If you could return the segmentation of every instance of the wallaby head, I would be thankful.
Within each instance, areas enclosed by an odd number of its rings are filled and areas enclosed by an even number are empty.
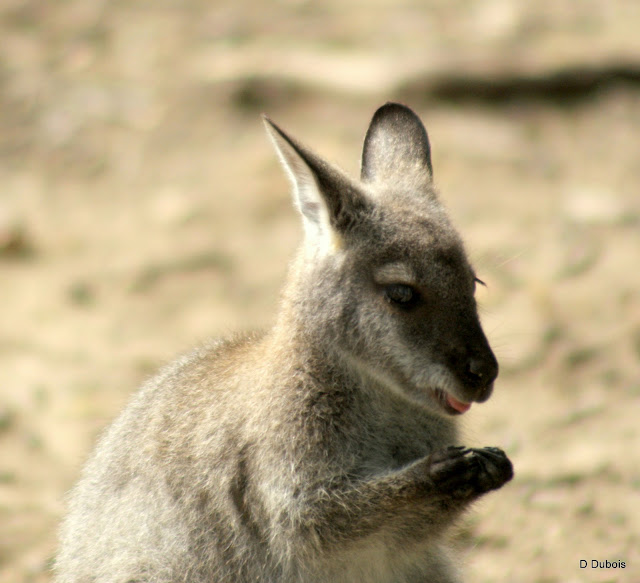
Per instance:
[[[281,327],[301,336],[323,354],[330,354],[372,384],[395,392],[443,415],[463,414],[473,403],[488,400],[499,368],[479,322],[474,292],[478,280],[468,260],[461,239],[450,222],[434,188],[430,146],[426,130],[414,112],[401,104],[389,103],[376,110],[366,135],[362,155],[361,178],[358,182],[298,142],[265,117],[265,125],[293,185],[295,205],[302,215],[305,233],[304,246],[292,270],[281,317]]]

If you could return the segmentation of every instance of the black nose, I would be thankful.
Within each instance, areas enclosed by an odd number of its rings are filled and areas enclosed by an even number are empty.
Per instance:
[[[466,374],[469,383],[487,393],[487,395],[481,395],[480,398],[484,397],[487,398],[490,394],[490,389],[498,374],[498,365],[493,354],[483,357],[471,357],[467,363]]]

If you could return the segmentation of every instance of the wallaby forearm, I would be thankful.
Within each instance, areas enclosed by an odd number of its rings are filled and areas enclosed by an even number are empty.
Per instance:
[[[316,539],[323,548],[365,538],[386,529],[392,537],[394,532],[411,533],[417,540],[437,535],[478,496],[500,486],[512,476],[512,465],[502,451],[496,448],[472,449],[461,447],[449,447],[419,460],[395,472],[359,481],[347,481],[322,488],[315,488],[312,495],[306,500],[306,510],[301,513],[301,529]]]

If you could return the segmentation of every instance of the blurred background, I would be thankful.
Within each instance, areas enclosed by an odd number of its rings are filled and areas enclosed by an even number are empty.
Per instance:
[[[288,183],[262,130],[262,111],[323,155],[357,174],[361,143],[373,110],[388,99],[406,102],[422,116],[431,137],[436,180],[486,288],[478,290],[485,328],[502,365],[493,399],[464,417],[467,444],[504,446],[517,468],[514,483],[480,503],[455,533],[469,583],[637,582],[640,573],[640,94],[640,4],[634,0],[340,1],[66,0],[58,2],[3,0],[0,6],[0,583],[47,582],[65,497],[97,435],[141,382],[176,354],[212,336],[269,326],[277,309],[278,293],[302,229],[288,197]],[[579,560],[625,561],[627,569],[579,569]]]

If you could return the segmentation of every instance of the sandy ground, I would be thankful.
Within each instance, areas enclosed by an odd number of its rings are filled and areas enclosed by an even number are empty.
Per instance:
[[[477,100],[472,87],[459,99],[433,90],[438,77],[545,76],[567,67],[640,63],[640,10],[636,2],[539,2],[429,2],[261,3],[78,1],[47,3],[6,0],[0,12],[0,583],[47,582],[65,495],[97,435],[145,377],[177,353],[209,337],[270,325],[287,264],[302,234],[284,176],[263,133],[259,113],[266,110],[278,123],[351,172],[357,172],[362,137],[374,108],[389,98],[405,100],[423,116],[431,137],[437,183],[486,286],[479,291],[485,327],[502,365],[494,398],[464,416],[468,443],[503,446],[515,463],[516,480],[477,505],[457,534],[470,583],[640,582],[640,91],[633,78],[614,83],[605,73],[596,91],[537,95]],[[579,560],[625,561],[626,569],[580,569]]]

